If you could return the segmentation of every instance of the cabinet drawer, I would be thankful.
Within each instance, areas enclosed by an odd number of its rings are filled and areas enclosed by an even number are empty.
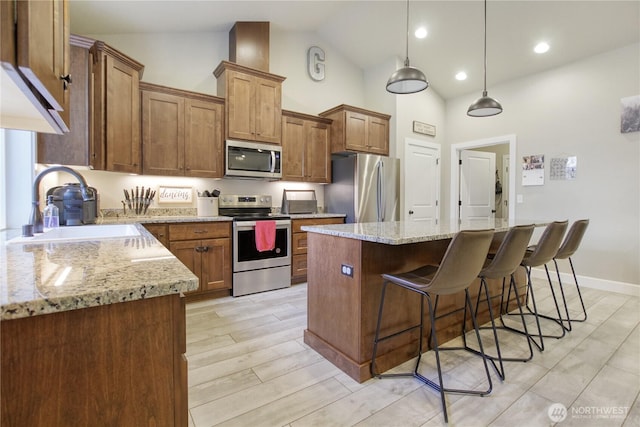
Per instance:
[[[213,238],[230,237],[231,231],[231,222],[203,222],[199,223],[191,223],[169,224],[169,237],[171,241],[182,240],[187,240],[209,238]]]
[[[307,275],[307,254],[302,254],[300,255],[292,255],[292,265],[291,267],[292,271],[292,282],[306,281]]]
[[[318,218],[300,219],[296,219],[292,221],[292,233],[302,232],[301,227],[304,226],[318,225],[335,224],[340,224],[344,223],[345,217],[334,217],[332,218]]]
[[[167,225],[165,224],[144,224],[144,227],[158,240],[166,247],[170,245],[167,243],[169,242],[168,238]]]
[[[292,233],[292,255],[304,254],[308,253],[307,252],[307,232],[302,232],[300,233]]]

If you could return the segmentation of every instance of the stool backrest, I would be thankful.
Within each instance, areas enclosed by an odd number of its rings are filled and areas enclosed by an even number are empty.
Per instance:
[[[486,278],[497,279],[509,276],[515,271],[521,263],[525,254],[534,230],[534,225],[513,226],[506,234],[498,250],[490,263],[487,267],[483,268],[479,275]]]
[[[569,230],[565,239],[554,258],[557,259],[565,259],[571,257],[577,250],[586,231],[589,221],[587,218],[582,220],[578,220],[574,222]]]
[[[426,292],[434,294],[453,294],[465,289],[475,280],[483,265],[489,250],[494,234],[494,230],[464,230],[457,233],[450,243],[443,257],[438,269],[429,285],[424,288]]]
[[[532,253],[524,258],[522,264],[531,267],[543,265],[551,261],[556,255],[561,244],[568,225],[568,220],[563,221],[555,221],[549,224],[545,229],[536,246]]]

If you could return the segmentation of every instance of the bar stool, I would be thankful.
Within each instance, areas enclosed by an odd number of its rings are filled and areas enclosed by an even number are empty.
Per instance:
[[[485,353],[485,357],[489,359],[500,378],[505,380],[505,374],[503,362],[508,361],[528,362],[533,356],[533,350],[529,337],[524,314],[515,280],[514,274],[524,258],[528,245],[534,230],[534,224],[512,227],[505,235],[496,253],[486,261],[485,266],[480,272],[478,276],[481,280],[476,303],[475,311],[476,317],[484,290],[484,300],[487,304],[490,317],[491,326],[480,327],[480,329],[492,329],[497,356],[493,356]],[[529,351],[529,357],[504,357],[501,352],[497,331],[499,329],[509,330],[504,327],[496,326],[491,302],[492,298],[488,290],[487,279],[502,279],[502,288],[500,309],[502,313],[504,302],[506,280],[509,276],[509,292],[514,291],[518,308]],[[463,341],[466,348],[473,352],[479,353],[478,351],[468,346],[465,335]]]
[[[487,362],[484,353],[477,323],[472,307],[468,290],[482,268],[494,234],[493,230],[474,230],[472,231],[461,231],[454,236],[438,266],[428,265],[409,272],[396,274],[383,274],[383,282],[370,370],[372,375],[379,378],[390,377],[414,377],[440,393],[445,423],[448,419],[444,392],[485,396],[491,392],[492,384]],[[488,388],[482,391],[444,388],[439,352],[446,350],[464,350],[464,347],[440,347],[436,338],[435,313],[439,296],[454,294],[465,290],[465,319],[467,309],[469,309],[478,341],[488,383]],[[389,283],[420,294],[420,323],[380,338],[380,330],[386,290]],[[376,372],[375,362],[378,344],[383,341],[415,329],[419,329],[420,334],[415,367],[412,372],[382,375]],[[431,324],[431,335],[432,345],[435,355],[438,374],[438,383],[433,382],[418,372],[423,346],[424,300],[427,300]],[[435,307],[431,300],[435,294]],[[462,322],[463,333],[466,331]]]
[[[502,324],[508,329],[527,335],[540,351],[544,351],[544,346],[543,337],[562,338],[565,334],[565,330],[562,324],[560,310],[553,286],[550,286],[552,296],[558,317],[555,319],[545,316],[555,321],[561,326],[562,335],[543,335],[540,322],[540,318],[544,316],[539,314],[536,303],[534,291],[531,278],[531,268],[544,265],[547,277],[551,284],[550,275],[546,264],[554,258],[557,253],[568,225],[568,221],[555,221],[549,224],[545,229],[537,244],[530,247],[520,265],[524,266],[527,274],[527,291],[526,296],[528,313],[534,316],[538,332],[537,335],[539,342],[537,342],[532,334],[505,325],[501,315]],[[511,297],[509,291],[505,312],[506,316],[510,314],[508,309]],[[529,301],[531,301],[533,308],[529,308]]]
[[[557,253],[553,259],[565,310],[566,320],[561,320],[563,327],[568,331],[572,331],[571,322],[584,322],[587,318],[587,313],[578,283],[571,257],[577,250],[589,224],[589,219],[578,220],[573,223]],[[574,279],[583,314],[581,319],[571,319],[569,313],[568,306],[563,288],[557,261],[562,259],[568,259]],[[564,326],[564,321],[568,325]]]

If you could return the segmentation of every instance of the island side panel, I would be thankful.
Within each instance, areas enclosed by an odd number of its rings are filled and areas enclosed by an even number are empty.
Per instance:
[[[54,426],[91,425],[98,421],[106,425],[150,425],[163,426],[186,425],[186,376],[181,377],[183,369],[176,369],[182,355],[175,352],[184,348],[184,318],[183,299],[178,294],[5,321],[1,323],[2,342],[1,369],[1,425]],[[185,414],[176,414],[181,409]]]
[[[312,233],[308,233],[308,263],[308,327],[305,331],[305,342],[341,369],[351,375],[358,364],[360,341],[360,317],[361,242],[357,240]],[[353,267],[353,277],[342,274],[342,264]]]
[[[401,245],[388,245],[309,232],[308,268],[308,328],[305,332],[305,342],[357,381],[362,382],[371,377],[369,370],[382,286],[381,274],[405,272],[427,264],[437,264],[442,258],[450,242],[446,239]],[[401,330],[419,321],[419,295],[391,285],[387,290],[381,333],[383,335]],[[377,363],[378,371],[383,372],[416,356],[418,335],[417,330],[379,344]],[[464,301],[464,293],[440,297],[437,314],[454,313],[437,321],[438,340],[442,343],[461,335]],[[494,316],[498,311],[501,281],[488,281],[493,298]],[[428,339],[430,326],[428,310],[425,310],[425,338],[422,351],[429,349]],[[482,304],[478,313],[479,323],[489,321],[487,306]],[[340,270],[343,264],[353,266],[353,278],[343,275]],[[479,279],[469,288],[473,304],[479,288]],[[502,236],[496,235],[496,248]],[[523,274],[519,273],[519,283],[523,283]],[[473,327],[468,319],[467,328]]]

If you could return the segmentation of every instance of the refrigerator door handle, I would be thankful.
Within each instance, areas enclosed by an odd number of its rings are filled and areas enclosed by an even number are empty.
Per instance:
[[[378,221],[385,221],[385,217],[384,206],[385,206],[384,199],[385,199],[383,177],[384,176],[383,169],[383,162],[379,161],[377,165],[377,217]]]

